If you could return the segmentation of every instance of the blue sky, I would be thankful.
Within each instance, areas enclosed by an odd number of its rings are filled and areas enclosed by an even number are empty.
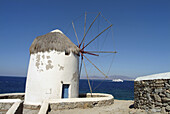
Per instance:
[[[28,66],[29,62],[29,48],[32,42],[36,37],[47,33],[56,28],[60,28],[64,33],[73,19],[82,14],[86,11],[89,12],[101,12],[113,25],[115,50],[119,52],[115,57],[113,65],[111,71],[111,75],[121,75],[134,77],[144,75],[155,73],[166,72],[170,71],[170,44],[170,1],[168,0],[87,0],[83,1],[77,0],[61,0],[63,1],[55,0],[38,0],[34,1],[28,0],[0,0],[0,68],[0,75],[7,75],[26,76]],[[75,37],[71,36],[70,38],[74,43]]]

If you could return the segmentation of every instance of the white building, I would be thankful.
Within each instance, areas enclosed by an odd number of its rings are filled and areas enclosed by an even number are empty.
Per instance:
[[[66,36],[59,30],[54,30],[54,31],[38,37],[34,40],[30,48],[30,59],[28,71],[27,76],[26,86],[25,99],[24,104],[35,105],[39,105],[44,101],[42,100],[51,99],[73,98],[74,98],[78,97],[79,93],[79,48]]]

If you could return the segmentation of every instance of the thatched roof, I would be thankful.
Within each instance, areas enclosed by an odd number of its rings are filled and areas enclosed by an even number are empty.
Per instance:
[[[78,55],[79,53],[79,48],[65,35],[59,30],[55,30],[51,32],[41,36],[36,37],[32,44],[30,48],[30,54],[38,53],[39,52],[43,52],[47,51],[54,50],[62,52],[66,51],[68,53],[72,52]]]

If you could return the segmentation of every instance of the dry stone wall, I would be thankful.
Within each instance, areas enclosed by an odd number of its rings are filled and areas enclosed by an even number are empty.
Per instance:
[[[141,109],[150,110],[153,112],[163,112],[161,113],[168,112],[169,114],[170,110],[170,79],[156,79],[154,80],[145,80],[135,81],[134,84],[134,107],[137,108]]]

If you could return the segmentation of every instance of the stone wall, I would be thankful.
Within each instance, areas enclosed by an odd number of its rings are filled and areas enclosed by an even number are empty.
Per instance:
[[[93,93],[91,97],[91,93],[81,93],[80,95],[79,93],[79,98],[90,98],[103,97],[109,97],[105,95],[108,95],[106,94],[102,95],[104,94],[97,94]]]
[[[24,100],[24,97],[25,93],[10,93],[8,94],[0,94],[0,99],[19,99]]]
[[[90,108],[103,106],[110,105],[114,103],[114,97],[112,95],[108,94],[97,93],[93,93],[91,97],[91,94],[89,93],[84,93],[86,94],[81,94],[80,93],[79,98],[61,99],[50,99],[46,101],[49,107],[48,106],[47,111],[52,111],[68,109],[81,108]],[[41,106],[39,105],[28,105],[24,104],[23,107],[23,114],[37,114],[40,110]],[[22,100],[23,102],[24,94],[25,93],[14,93],[10,94],[0,94],[0,99],[13,99],[11,100],[18,98]],[[11,107],[14,103],[2,103],[1,101],[0,106],[0,114],[5,114]]]
[[[166,112],[170,112],[170,79],[157,79],[153,80],[145,80],[135,81],[134,84],[134,107],[137,108],[141,109],[150,110],[153,112],[159,112],[163,113]]]
[[[37,105],[28,105],[24,104],[23,110],[23,114],[38,114],[39,111],[41,106],[39,105],[35,106]]]
[[[97,107],[110,105],[114,103],[114,100],[112,99],[110,100],[97,101],[93,101],[81,102],[70,102],[56,103],[50,103],[50,109],[56,111],[57,110],[72,109],[76,108],[80,108],[84,109],[89,108]]]
[[[108,94],[97,93],[93,93],[91,97],[91,94],[89,93],[85,93],[87,94],[80,94],[79,96],[80,98],[64,99],[61,101],[53,100],[49,101],[49,107],[50,107],[49,109],[54,111],[59,110],[69,109],[80,108],[84,109],[87,108],[99,107],[104,106],[110,105],[114,103],[114,97],[112,95]]]
[[[24,98],[24,93],[11,93],[9,94],[0,94],[0,99],[19,99],[23,100]],[[7,111],[11,108],[14,103],[15,102],[11,103],[13,102],[5,102],[7,103],[3,102],[0,102],[0,114],[6,114]]]

